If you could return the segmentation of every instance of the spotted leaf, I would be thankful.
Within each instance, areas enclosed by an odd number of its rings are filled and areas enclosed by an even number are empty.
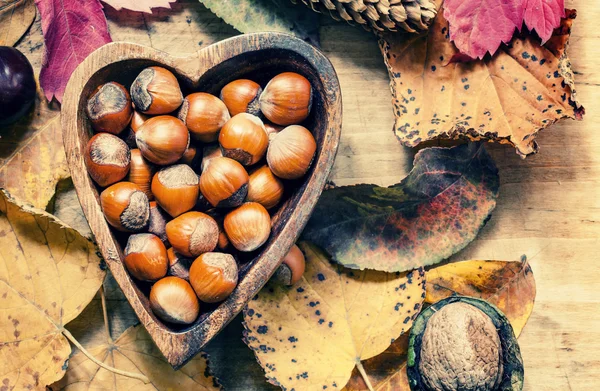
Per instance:
[[[100,261],[95,246],[76,231],[43,211],[21,205],[2,190],[0,194],[0,317],[0,378],[2,388],[18,390],[44,390],[45,386],[61,378],[66,368],[65,364],[71,350],[68,340],[62,334],[64,325],[75,318],[92,299],[102,283],[105,273],[100,267]]]
[[[482,144],[469,144],[450,148],[431,148],[422,150],[415,156],[414,167],[407,177],[399,184],[386,188],[370,185],[362,185],[339,187],[325,191],[321,197],[309,222],[303,233],[303,238],[323,247],[336,261],[349,268],[389,271],[403,271],[437,263],[457,252],[473,240],[494,209],[498,192],[499,181],[497,169]]]
[[[352,271],[331,263],[324,253],[312,244],[302,242],[300,246],[306,257],[306,270],[302,279],[292,287],[268,285],[250,302],[244,311],[245,341],[254,352],[269,381],[285,390],[341,390],[349,379],[354,368],[361,365],[361,360],[365,360],[380,354],[397,338],[411,327],[413,320],[419,312],[425,295],[424,286],[424,271],[420,269],[404,273],[393,274],[374,271]]]
[[[459,52],[449,38],[447,21],[440,12],[427,35],[406,37],[400,34],[387,34],[379,41],[390,76],[394,111],[396,118],[394,130],[400,141],[407,146],[414,146],[426,140],[467,138],[473,140],[487,140],[514,145],[520,155],[525,156],[536,152],[538,148],[535,139],[537,133],[559,120],[566,118],[582,118],[584,110],[576,99],[573,76],[565,49],[575,12],[568,11],[559,28],[555,30],[547,46],[541,46],[538,38],[530,34],[524,34],[513,39],[509,45],[502,46],[494,56],[473,62],[454,62],[459,56]]]

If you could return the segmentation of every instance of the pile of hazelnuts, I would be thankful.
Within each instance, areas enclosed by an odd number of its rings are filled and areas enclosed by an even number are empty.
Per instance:
[[[284,198],[285,186],[304,176],[309,169],[317,148],[313,134],[301,124],[309,115],[312,102],[312,86],[304,76],[291,72],[281,73],[271,79],[263,89],[254,81],[243,79],[233,81],[223,87],[219,97],[203,92],[195,92],[184,97],[177,79],[168,69],[152,66],[141,71],[128,89],[119,83],[109,82],[98,87],[88,97],[86,109],[88,118],[96,134],[89,140],[85,152],[85,163],[90,176],[102,190],[100,198],[102,210],[107,221],[115,230],[127,233],[123,264],[135,280],[151,283],[149,298],[150,308],[163,321],[175,324],[191,324],[198,318],[201,303],[219,303],[231,294],[238,282],[240,255],[258,250],[269,238],[271,231],[271,214]],[[288,286],[298,282],[304,271],[304,255],[294,244],[273,277]]]

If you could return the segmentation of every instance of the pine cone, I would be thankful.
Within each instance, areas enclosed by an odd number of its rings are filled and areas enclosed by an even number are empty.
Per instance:
[[[294,3],[302,2],[317,12],[329,13],[336,20],[343,20],[360,24],[365,28],[380,31],[396,31],[400,28],[409,32],[417,32],[427,30],[437,12],[435,2],[431,0],[290,0]]]

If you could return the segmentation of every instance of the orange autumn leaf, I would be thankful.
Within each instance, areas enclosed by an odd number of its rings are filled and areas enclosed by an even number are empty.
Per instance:
[[[507,317],[510,321],[516,336],[519,336],[533,310],[536,293],[536,286],[534,276],[525,256],[521,261],[506,262],[502,261],[488,261],[474,260],[447,264],[430,270],[426,275],[426,303],[431,304],[455,294],[483,299],[499,308]]]
[[[460,53],[448,38],[448,23],[440,11],[428,34],[415,37],[398,34],[383,34],[380,45],[390,75],[396,121],[394,129],[397,136],[404,145],[413,147],[426,140],[466,138],[472,140],[487,140],[514,145],[520,155],[525,156],[537,152],[536,133],[563,118],[582,118],[585,110],[577,102],[570,62],[564,51],[576,12],[567,10],[567,15],[546,46],[540,46],[538,39],[532,35],[516,36],[509,45],[502,46],[496,54],[481,61],[464,62],[453,62]]]
[[[12,46],[19,41],[21,37],[25,34],[35,20],[36,10],[34,0],[0,0],[0,46]]]

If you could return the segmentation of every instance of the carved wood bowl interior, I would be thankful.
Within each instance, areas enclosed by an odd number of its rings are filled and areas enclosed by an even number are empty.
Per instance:
[[[341,132],[341,95],[338,80],[332,65],[321,52],[303,41],[285,34],[273,33],[257,33],[234,37],[214,44],[184,58],[177,58],[151,48],[129,43],[113,43],[96,50],[76,69],[68,84],[62,106],[63,138],[69,166],[81,205],[106,263],[140,320],[171,365],[176,368],[182,366],[222,329],[265,284],[301,233],[322,191],[333,164]],[[225,301],[217,305],[201,305],[201,314],[193,325],[181,327],[163,323],[149,309],[148,295],[151,284],[134,281],[123,267],[123,249],[128,236],[112,230],[105,220],[100,206],[99,195],[101,191],[87,174],[83,156],[86,144],[93,134],[84,110],[88,95],[99,85],[109,81],[116,81],[128,87],[141,70],[151,65],[160,65],[172,71],[178,78],[184,94],[199,91],[208,92],[218,96],[221,88],[230,81],[241,78],[250,78],[264,87],[270,78],[284,71],[298,72],[308,78],[313,88],[313,102],[310,116],[303,124],[313,132],[318,147],[311,169],[303,178],[286,187],[291,189],[273,216],[271,237],[261,249],[237,259],[240,266],[238,286]]]

